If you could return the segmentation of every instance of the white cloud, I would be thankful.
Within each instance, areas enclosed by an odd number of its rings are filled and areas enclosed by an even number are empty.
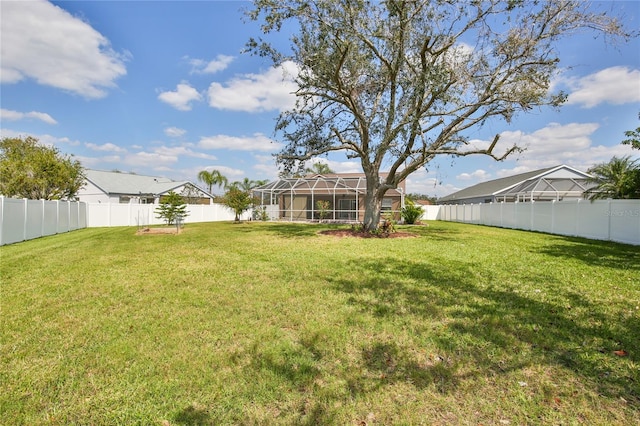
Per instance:
[[[186,130],[175,127],[169,127],[164,129],[164,133],[169,137],[172,137],[177,138],[182,136],[186,134],[187,132]]]
[[[12,1],[2,2],[1,49],[2,62],[0,75],[2,83],[16,83],[28,78],[34,79],[40,84],[66,90],[87,98],[100,98],[106,95],[105,89],[114,87],[116,79],[126,74],[125,61],[129,55],[119,54],[112,49],[108,40],[87,23],[73,16],[61,8],[45,1]]]
[[[436,175],[436,172],[430,172],[424,169],[418,169],[406,179],[406,187],[407,193],[415,193],[439,197],[447,195],[460,189],[449,184],[445,185],[441,185]]]
[[[297,66],[292,62],[285,62],[281,66],[272,68],[261,74],[247,74],[234,78],[223,85],[217,82],[212,82],[208,90],[209,105],[217,109],[251,112],[259,112],[275,110],[283,111],[292,107],[296,101],[293,93],[298,89],[294,80],[298,72]]]
[[[184,156],[188,157],[205,159],[210,160],[217,160],[217,157],[212,155],[198,152],[194,151],[187,146],[182,146],[170,147],[162,146],[154,149],[153,152],[162,155],[179,157],[180,156]]]
[[[57,121],[48,114],[41,112],[33,111],[25,113],[11,110],[4,109],[0,109],[0,119],[6,121],[15,121],[25,119],[37,119],[42,121],[48,124],[57,124]]]
[[[10,129],[4,128],[0,128],[0,137],[5,138],[23,138],[29,135],[33,137],[38,140],[40,144],[51,147],[52,146],[63,146],[61,145],[77,146],[81,145],[81,142],[76,140],[72,140],[67,137],[59,137],[47,134],[34,135],[31,132],[17,131]]]
[[[509,146],[516,144],[527,149],[521,157],[526,158],[537,157],[556,158],[570,156],[591,146],[591,136],[600,126],[596,123],[571,123],[563,125],[556,123],[550,123],[545,127],[528,134],[520,131],[508,131],[501,134],[500,144],[504,146]]]
[[[193,59],[187,58],[192,66],[191,74],[212,74],[223,70],[227,68],[235,58],[232,56],[225,55],[219,54],[221,55],[217,55],[215,59],[210,61],[206,61],[201,59]]]
[[[126,149],[120,147],[112,143],[107,143],[100,145],[99,145],[92,143],[85,143],[85,146],[90,149],[95,151],[112,152],[126,152]]]
[[[490,179],[490,174],[484,170],[480,169],[477,170],[471,173],[463,173],[455,177],[458,179],[461,180],[473,180],[476,182],[482,182]]]
[[[238,137],[226,135],[218,135],[201,138],[198,146],[203,149],[224,149],[242,151],[272,151],[280,148],[282,144],[273,141],[267,137],[260,133],[256,133],[249,137]]]
[[[130,166],[139,167],[137,168],[150,167],[156,168],[175,164],[178,160],[178,156],[171,154],[162,154],[155,152],[146,152],[145,151],[127,155],[123,158],[122,163]]]
[[[188,111],[192,109],[191,102],[202,100],[202,97],[198,91],[187,83],[183,82],[178,84],[175,91],[167,91],[159,94],[158,99],[181,111]]]
[[[608,68],[578,79],[570,79],[565,82],[572,91],[567,100],[567,104],[575,104],[580,105],[585,108],[591,108],[603,103],[607,103],[617,105],[636,102],[640,102],[640,70],[633,70],[626,67],[617,66]]]

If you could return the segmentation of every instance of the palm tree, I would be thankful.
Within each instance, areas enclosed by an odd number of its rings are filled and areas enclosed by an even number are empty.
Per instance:
[[[586,171],[594,177],[587,180],[597,185],[585,192],[590,200],[610,198],[619,199],[640,198],[640,167],[637,160],[631,160],[630,156],[619,158],[614,156],[608,163],[600,163]]]
[[[270,181],[266,180],[251,180],[245,177],[242,181],[236,181],[230,184],[227,188],[232,188],[234,187],[247,192],[251,191],[253,188],[264,185]]]
[[[208,186],[208,192],[211,193],[214,185],[226,186],[228,181],[226,177],[222,175],[219,171],[214,169],[210,172],[206,170],[199,172],[198,176],[198,180],[202,182]]]
[[[317,174],[322,175],[331,174],[335,172],[330,168],[328,164],[319,162],[314,162],[311,167],[309,167],[305,168],[305,172],[309,174]]]

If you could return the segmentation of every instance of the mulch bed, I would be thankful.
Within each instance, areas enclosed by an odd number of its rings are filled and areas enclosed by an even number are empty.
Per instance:
[[[406,232],[397,232],[386,234],[375,234],[353,230],[345,229],[338,230],[326,230],[318,232],[323,235],[328,235],[338,237],[372,238],[407,238],[418,237],[418,235],[412,233]]]
[[[174,225],[174,227],[160,228],[143,228],[137,231],[135,235],[149,235],[170,234],[178,234],[182,232],[182,230],[178,230]]]

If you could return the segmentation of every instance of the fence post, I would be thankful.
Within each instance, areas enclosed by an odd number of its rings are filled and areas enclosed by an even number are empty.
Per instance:
[[[46,215],[45,212],[46,206],[44,198],[42,201],[41,199],[41,207],[42,205],[41,212],[42,217],[41,224],[41,236],[44,236],[45,232],[45,219]]]
[[[609,198],[605,201],[607,201],[607,212],[606,210],[607,218],[607,239],[608,241],[612,241],[611,236],[612,218],[611,205],[612,200],[613,199]]]
[[[576,237],[580,235],[579,231],[580,223],[580,199],[578,199],[576,203],[575,214],[576,222],[575,231],[575,235]]]
[[[27,198],[23,198],[24,206],[24,211],[23,230],[22,237],[21,241],[25,241],[27,237],[28,214],[28,200]]]

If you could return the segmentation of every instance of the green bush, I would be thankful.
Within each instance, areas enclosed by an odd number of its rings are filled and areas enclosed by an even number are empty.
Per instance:
[[[403,219],[406,224],[414,224],[418,222],[423,213],[422,207],[414,205],[413,201],[406,199],[405,206],[402,210],[401,214]]]

